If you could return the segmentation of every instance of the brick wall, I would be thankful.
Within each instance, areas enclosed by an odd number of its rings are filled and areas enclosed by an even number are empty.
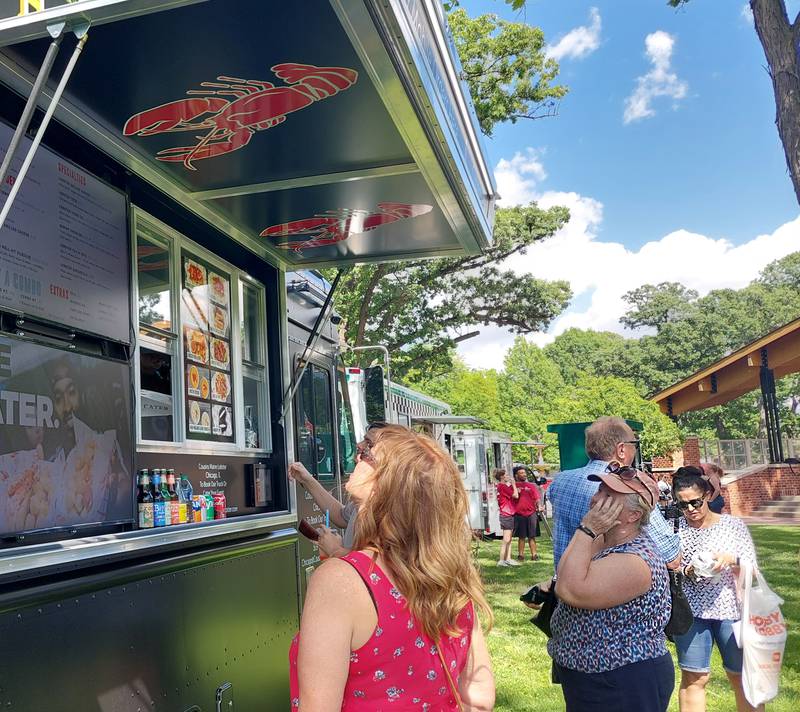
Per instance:
[[[725,511],[737,516],[749,516],[759,505],[783,496],[795,496],[800,495],[800,473],[795,465],[795,470],[799,474],[793,475],[788,465],[771,465],[741,476],[736,480],[726,483],[722,490],[726,505]]]
[[[701,458],[699,442],[699,438],[696,436],[688,436],[685,440],[682,448],[683,454],[683,466],[699,466],[701,462]]]

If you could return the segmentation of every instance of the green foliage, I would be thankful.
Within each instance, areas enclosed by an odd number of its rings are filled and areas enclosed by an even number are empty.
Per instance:
[[[498,373],[494,370],[474,370],[467,367],[461,359],[454,358],[453,368],[446,374],[409,382],[410,386],[431,396],[447,402],[450,406],[453,414],[478,417],[486,421],[490,429],[502,430],[504,423],[501,412],[498,383]]]
[[[525,441],[532,439],[546,442],[550,445],[545,452],[547,461],[557,461],[556,436],[545,433],[547,424],[553,422],[556,405],[566,386],[557,365],[550,360],[540,348],[530,343],[522,337],[518,337],[505,356],[504,369],[499,378],[500,391],[499,395],[504,425],[503,429],[511,434],[514,440]],[[520,446],[515,448],[515,455],[520,461],[528,458],[527,448]]]
[[[392,354],[393,369],[399,378],[419,379],[445,372],[451,368],[453,349],[458,341],[480,325],[504,326],[517,333],[527,333],[546,328],[569,303],[571,293],[567,282],[520,278],[510,270],[501,270],[498,266],[510,257],[524,252],[528,245],[551,236],[570,218],[567,208],[555,207],[543,210],[532,204],[525,207],[503,208],[496,212],[493,245],[480,255],[422,261],[362,265],[351,269],[342,279],[335,301],[347,342],[352,345],[385,344]]]
[[[641,449],[645,459],[670,453],[680,446],[682,439],[677,425],[659,410],[658,405],[642,397],[631,382],[616,377],[587,376],[580,377],[577,383],[557,401],[555,411],[559,422],[588,422],[604,415],[618,416],[623,418],[642,422]]]
[[[696,292],[673,282],[644,286],[629,293],[625,298],[633,306],[620,321],[631,327],[646,327],[656,331],[638,340],[638,365],[633,376],[641,392],[653,393],[669,386],[782,325],[800,316],[800,253],[794,253],[769,264],[751,284],[741,290],[718,289],[699,299]],[[755,391],[717,408],[679,416],[679,422],[684,432],[696,432],[707,437],[732,438],[755,437],[761,430],[759,393]],[[800,392],[798,376],[788,376],[777,383],[779,402]],[[789,434],[797,432],[798,418],[782,406],[781,419]]]
[[[467,82],[482,131],[487,135],[491,135],[496,124],[508,121],[514,123],[521,118],[533,119],[554,115],[557,101],[567,93],[567,88],[554,83],[559,71],[558,62],[545,56],[545,40],[542,30],[524,23],[506,21],[493,14],[485,14],[471,19],[462,8],[449,13],[448,19],[453,38],[462,66],[462,78]]]
[[[637,340],[627,339],[613,332],[601,332],[572,328],[559,335],[552,343],[545,347],[544,352],[559,368],[565,382],[574,386],[582,375],[613,376],[631,379],[637,371],[638,357]]]

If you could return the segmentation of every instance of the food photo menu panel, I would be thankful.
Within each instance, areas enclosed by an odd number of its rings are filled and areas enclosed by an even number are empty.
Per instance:
[[[182,258],[182,283],[181,316],[183,334],[186,381],[186,425],[188,439],[223,442],[234,441],[230,328],[230,276],[189,252],[184,252]]]

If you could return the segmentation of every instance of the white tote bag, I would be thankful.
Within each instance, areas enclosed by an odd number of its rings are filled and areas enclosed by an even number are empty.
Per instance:
[[[767,584],[760,570],[748,563],[743,563],[740,569],[738,585],[742,612],[741,620],[734,627],[737,642],[743,651],[743,666],[742,679],[744,694],[749,704],[756,706],[769,701],[778,695],[780,672],[787,635],[785,622],[779,606],[784,602]],[[753,575],[757,585],[753,586]]]

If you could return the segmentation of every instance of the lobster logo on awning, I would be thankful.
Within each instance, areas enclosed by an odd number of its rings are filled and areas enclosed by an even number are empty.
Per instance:
[[[386,224],[427,214],[432,210],[432,205],[388,202],[380,202],[375,211],[345,209],[320,213],[311,217],[271,226],[261,232],[260,236],[286,241],[276,242],[276,248],[289,249],[298,254],[306,249],[338,243],[355,234],[363,234]],[[286,238],[304,238],[299,240],[286,240]]]
[[[271,66],[271,71],[287,84],[281,87],[265,81],[225,76],[217,76],[217,82],[201,82],[203,89],[186,91],[192,98],[169,102],[141,112],[129,118],[123,129],[124,136],[148,136],[165,133],[186,131],[207,132],[197,136],[197,144],[161,150],[156,155],[157,161],[180,162],[188,169],[196,170],[193,162],[233,152],[247,146],[255,132],[275,127],[284,122],[288,115],[348,89],[356,83],[359,74],[355,70],[339,67],[321,67],[306,64],[284,63]]]

